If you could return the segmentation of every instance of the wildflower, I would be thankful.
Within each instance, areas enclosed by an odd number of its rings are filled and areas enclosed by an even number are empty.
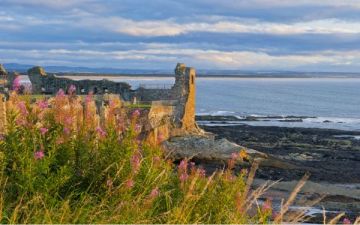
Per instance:
[[[59,89],[56,95],[58,97],[64,97],[65,95],[65,93],[63,89]]]
[[[178,167],[180,171],[186,171],[187,169],[187,160],[183,159],[180,163]]]
[[[140,111],[137,109],[132,113],[132,117],[138,117],[140,115]]]
[[[46,100],[42,100],[38,102],[37,103],[38,107],[43,110],[47,108],[48,108],[48,102]]]
[[[271,210],[272,209],[272,205],[270,199],[267,199],[262,206],[262,211],[266,212]]]
[[[70,129],[66,127],[64,127],[63,130],[64,134],[68,135],[69,133],[70,135]]]
[[[205,169],[201,168],[199,168],[198,171],[200,177],[204,178],[206,176],[206,172]]]
[[[106,135],[107,134],[106,131],[104,131],[101,127],[97,127],[96,130],[96,131],[101,138],[104,138]]]
[[[185,182],[188,178],[188,174],[184,173],[182,173],[179,178],[181,182]]]
[[[20,77],[18,75],[13,81],[12,88],[14,91],[18,91],[21,87]]]
[[[68,94],[71,95],[75,94],[76,90],[76,86],[72,84],[71,84],[69,88],[68,89]]]
[[[17,105],[20,111],[21,115],[25,116],[28,115],[29,112],[28,111],[26,107],[26,105],[24,101],[20,101]]]
[[[128,179],[130,180],[127,180],[126,185],[126,187],[131,188],[134,186],[134,181],[132,179]]]
[[[150,198],[154,198],[158,196],[159,194],[159,189],[160,188],[156,187],[151,191],[150,196]]]
[[[3,141],[5,138],[6,137],[2,134],[0,134],[0,141]]]
[[[43,135],[45,135],[48,131],[48,129],[44,127],[41,127],[40,129],[40,133]]]
[[[40,151],[36,151],[34,154],[34,158],[37,160],[41,160],[45,155],[44,156],[44,151],[42,150],[38,150]]]
[[[141,164],[140,157],[139,153],[137,153],[133,155],[131,159],[132,172],[133,171],[135,173],[137,173],[140,168],[140,162]]]
[[[88,104],[92,102],[92,92],[88,92],[90,93],[85,97],[85,101],[87,105]]]
[[[141,130],[141,125],[137,124],[135,126],[135,131],[139,133]]]
[[[351,224],[351,222],[348,218],[344,218],[343,220],[343,224]]]

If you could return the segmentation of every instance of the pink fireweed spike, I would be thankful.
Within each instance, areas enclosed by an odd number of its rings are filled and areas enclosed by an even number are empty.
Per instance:
[[[69,128],[65,127],[63,129],[64,134],[69,135],[71,131]]]
[[[352,224],[350,220],[348,218],[344,218],[343,220],[343,224]]]
[[[141,112],[140,114],[140,110],[136,109],[132,114],[132,117],[136,117],[140,116]]]
[[[180,163],[178,167],[179,171],[186,172],[187,171],[187,167],[188,165],[187,160],[183,159]]]
[[[186,181],[188,178],[188,174],[184,173],[182,173],[179,178],[182,183]]]
[[[12,88],[14,91],[18,91],[19,90],[21,86],[20,78],[18,75],[13,81],[12,86]]]
[[[40,128],[40,132],[43,136],[44,135],[48,132],[48,129],[44,127]]]
[[[267,212],[267,211],[271,211],[272,209],[272,205],[270,199],[267,199],[262,206],[262,211]]]
[[[69,88],[68,89],[68,94],[71,95],[76,94],[76,89],[75,85],[71,84]]]
[[[136,153],[132,156],[131,160],[132,172],[135,174],[139,171],[141,162],[140,155],[139,153]]]
[[[59,89],[59,90],[56,95],[58,97],[64,97],[65,95],[65,93],[63,89]]]
[[[141,129],[141,125],[137,124],[135,126],[135,131],[138,133],[140,133]]]
[[[36,160],[41,160],[45,155],[43,150],[38,150],[40,151],[36,151],[34,154],[35,161]]]
[[[41,109],[43,110],[47,108],[48,108],[48,102],[45,100],[41,100],[37,102],[37,106]]]
[[[22,116],[27,116],[29,113],[26,107],[26,105],[24,101],[20,101],[17,105],[20,112]]]
[[[101,138],[107,137],[105,136],[107,135],[106,131],[104,131],[101,127],[97,127],[96,130],[96,131]]]

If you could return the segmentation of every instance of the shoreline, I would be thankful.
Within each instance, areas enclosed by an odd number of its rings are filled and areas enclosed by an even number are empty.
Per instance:
[[[242,125],[222,126],[213,126],[199,125],[205,131],[214,133],[218,139],[225,138],[239,145],[259,151],[267,154],[269,158],[261,163],[256,173],[256,181],[254,185],[256,187],[269,180],[274,181],[281,181],[270,191],[276,193],[274,200],[278,201],[278,198],[286,198],[292,190],[297,182],[306,173],[310,173],[310,177],[299,197],[304,197],[310,199],[318,197],[324,194],[326,195],[323,200],[312,208],[321,210],[322,205],[328,212],[345,212],[351,216],[356,216],[360,210],[360,170],[358,169],[360,165],[360,140],[350,137],[360,135],[359,131],[348,131],[333,129],[289,127],[263,126],[254,126],[243,124]],[[224,166],[213,162],[197,162],[211,171],[215,170]],[[321,216],[315,213],[314,221],[320,220]],[[234,170],[241,171],[242,167],[238,167]],[[197,122],[201,121],[201,117],[197,117]]]

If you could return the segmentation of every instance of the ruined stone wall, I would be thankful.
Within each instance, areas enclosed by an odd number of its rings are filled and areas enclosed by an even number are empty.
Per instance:
[[[32,84],[33,92],[35,94],[39,94],[43,93],[50,94],[55,94],[59,89],[63,89],[65,92],[73,84],[76,88],[76,94],[87,94],[92,91],[95,94],[103,94],[107,93],[120,94],[124,100],[130,100],[132,96],[131,88],[129,84],[122,82],[115,82],[104,79],[102,80],[74,80],[66,78],[58,77],[51,74],[46,76],[34,75],[29,75],[29,78]]]
[[[148,102],[162,100],[170,100],[174,99],[173,97],[172,90],[170,89],[152,89],[140,88],[136,90],[135,98],[136,97],[138,101],[143,101]]]

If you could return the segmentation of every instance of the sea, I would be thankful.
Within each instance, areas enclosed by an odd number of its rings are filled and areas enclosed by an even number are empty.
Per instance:
[[[231,116],[240,120],[227,121],[225,125],[223,121],[201,121],[202,124],[210,125],[214,126],[219,125],[224,125],[229,126],[241,124],[247,124],[257,126],[274,126],[297,127],[322,128],[356,131],[360,131],[360,78],[248,78],[219,78],[199,77],[196,81],[196,110],[198,115]],[[174,78],[170,77],[97,77],[91,79],[98,79],[107,78],[116,81],[128,82],[135,89],[141,85],[149,87],[158,88],[167,87],[174,83]],[[74,79],[83,79],[80,77],[71,77]]]

